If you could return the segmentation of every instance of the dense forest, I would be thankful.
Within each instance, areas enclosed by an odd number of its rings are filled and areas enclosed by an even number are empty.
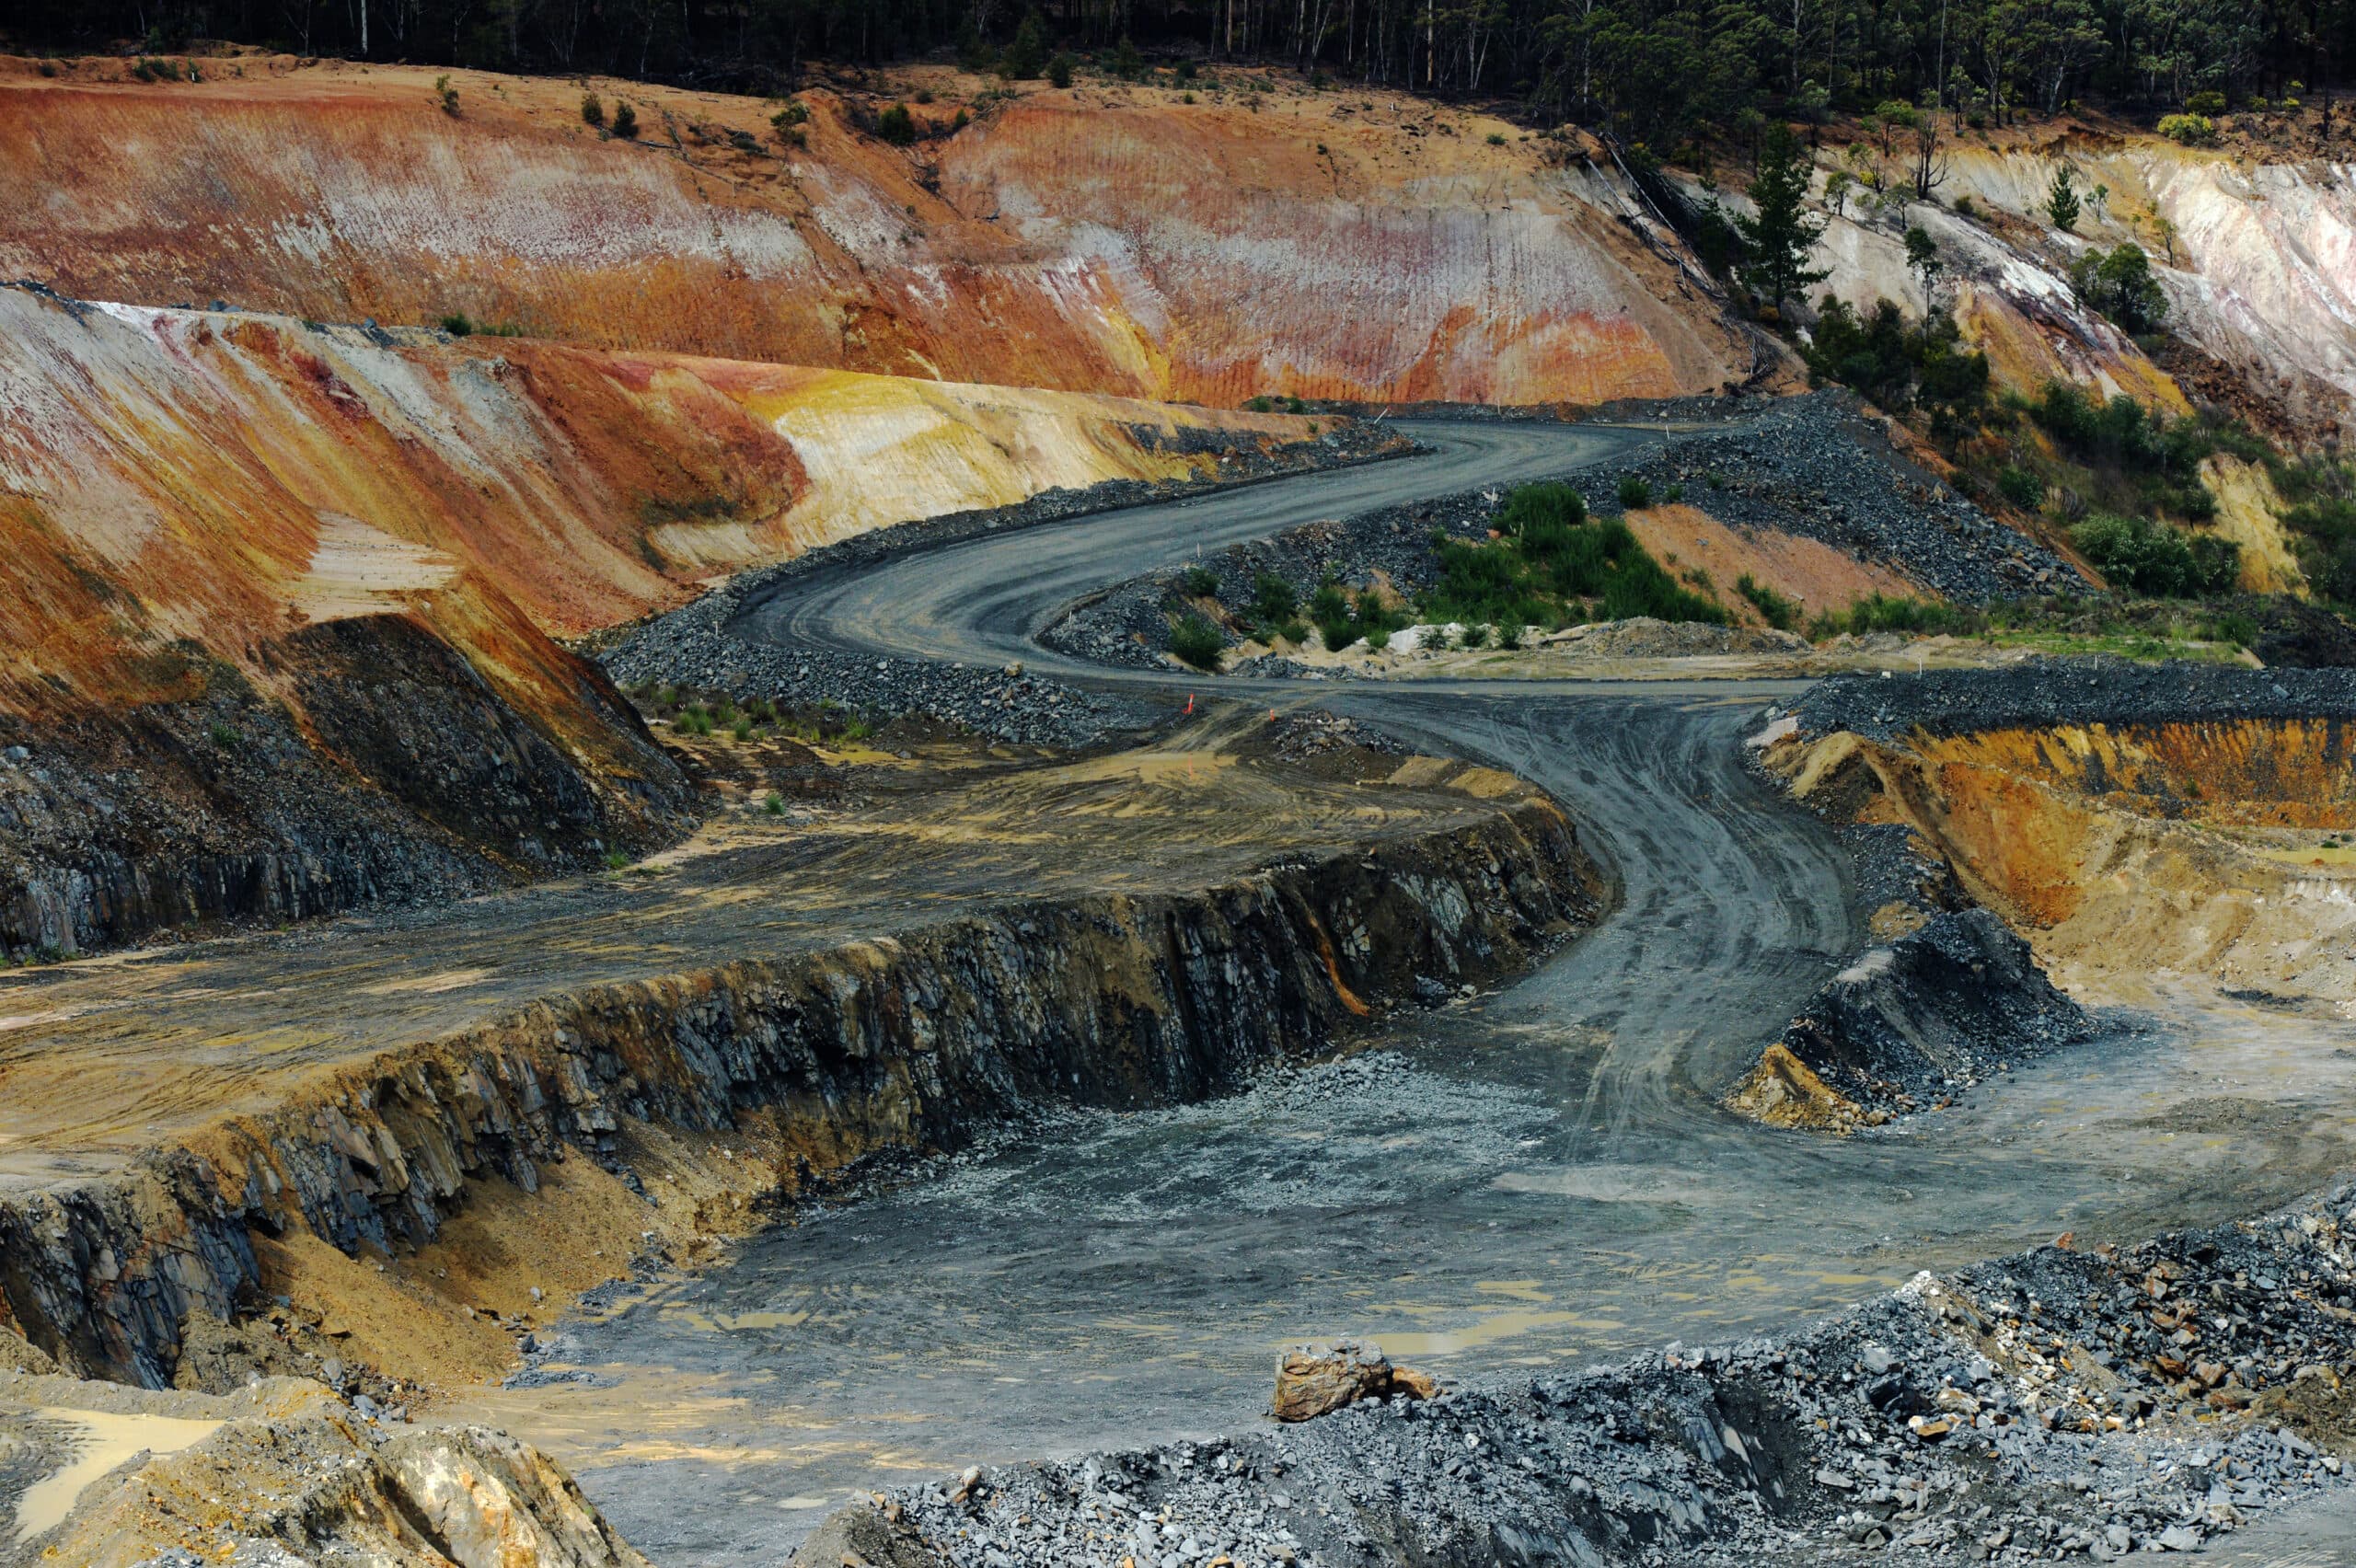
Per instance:
[[[1707,126],[1733,133],[1766,115],[1799,121],[1893,100],[1936,101],[1999,121],[2020,110],[2050,112],[2073,99],[2161,110],[2213,92],[2233,102],[2297,98],[2345,79],[2356,52],[2356,0],[1049,0],[1034,9],[1025,0],[0,0],[0,30],[20,46],[85,52],[124,44],[166,52],[197,38],[270,45],[294,52],[530,71],[604,73],[762,91],[788,84],[810,62],[874,64],[953,47],[970,63],[1036,74],[1041,44],[1112,56],[1125,39],[1151,55],[1266,63],[1441,94],[1519,99],[1540,115],[1612,123],[1626,134],[1662,146]]]

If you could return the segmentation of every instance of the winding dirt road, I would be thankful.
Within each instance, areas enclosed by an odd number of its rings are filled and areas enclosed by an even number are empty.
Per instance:
[[[1354,1332],[1457,1377],[1787,1327],[1908,1277],[2047,1239],[2060,1230],[2122,1238],[2248,1213],[2311,1188],[2356,1160],[2355,1030],[2219,1010],[2129,1028],[1994,1082],[1896,1138],[1830,1140],[1762,1129],[1718,1111],[1715,1096],[1863,938],[1847,859],[1829,831],[1748,773],[1738,741],[1781,686],[1763,684],[1311,683],[1203,678],[1193,686],[1272,704],[1319,703],[1513,769],[1555,793],[1618,883],[1612,915],[1540,971],[1497,996],[1400,1020],[1370,1055],[1282,1077],[1232,1099],[1166,1112],[1060,1115],[867,1199],[762,1237],[715,1274],[653,1288],[609,1317],[566,1326],[563,1359],[610,1383],[499,1393],[481,1413],[558,1451],[629,1537],[666,1564],[761,1562],[844,1496],[967,1464],[1230,1429],[1259,1418],[1274,1349],[1298,1338]],[[1554,475],[1658,437],[1632,428],[1451,423],[1412,426],[1432,455],[986,537],[850,571],[791,578],[739,622],[745,636],[1029,669],[1176,700],[1183,680],[1076,663],[1030,640],[1069,603],[1103,585],[1232,541],[1360,509]]]

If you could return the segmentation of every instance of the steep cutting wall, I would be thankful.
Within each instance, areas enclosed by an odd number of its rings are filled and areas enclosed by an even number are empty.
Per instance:
[[[1934,289],[2004,384],[2029,389],[2056,375],[2183,412],[2188,390],[2130,338],[2075,300],[2066,278],[2070,262],[2088,248],[2134,242],[2146,250],[2171,304],[2166,329],[2218,363],[2244,398],[2255,396],[2304,440],[2322,439],[2356,422],[2356,168],[2324,163],[2258,163],[2229,153],[2185,148],[2148,133],[2100,123],[2066,122],[1948,138],[1934,201],[1895,203],[1880,212],[1853,195],[1831,224],[1817,256],[1831,291],[1861,306],[1886,296],[1919,316],[1924,305],[1923,278],[1908,269],[1902,230],[1919,225],[1940,247],[1943,270]],[[2067,164],[2085,207],[2072,233],[2053,229],[2045,206],[2055,170]],[[1820,156],[1828,169],[1842,163],[1846,148]],[[1969,218],[1952,209],[1967,200],[1975,211]]]
[[[84,298],[229,304],[340,321],[428,322],[453,309],[581,343],[1230,404],[1260,392],[1519,402],[1703,392],[1749,373],[1751,354],[1699,294],[1623,222],[1630,202],[1618,186],[1505,123],[1393,95],[1252,91],[1244,75],[1196,90],[1025,86],[1011,103],[985,95],[983,81],[935,69],[906,74],[938,95],[918,118],[944,132],[955,107],[971,104],[975,124],[903,152],[850,129],[834,95],[814,91],[803,149],[777,140],[768,101],[597,82],[608,103],[635,99],[642,142],[603,139],[582,121],[575,83],[456,73],[460,114],[440,111],[429,71],[277,60],[211,63],[204,83],[133,84],[118,62],[80,62],[42,78],[25,62],[0,63],[0,204],[17,215],[0,239],[0,276],[27,276]]]
[[[282,1108],[218,1124],[112,1176],[67,1179],[0,1197],[0,1318],[75,1368],[155,1385],[170,1381],[191,1311],[230,1319],[261,1279],[257,1239],[317,1237],[349,1250],[423,1247],[494,1178],[531,1193],[548,1161],[609,1158],[634,1127],[715,1131],[757,1113],[797,1152],[803,1174],[823,1174],[875,1150],[953,1147],[1026,1105],[1163,1103],[1200,1097],[1274,1060],[1326,1044],[1356,1020],[1412,997],[1417,974],[1484,979],[1507,972],[1594,917],[1602,887],[1557,808],[1521,794],[1451,828],[1291,859],[1274,869],[1197,894],[1096,896],[1027,906],[788,959],[729,963],[649,981],[588,986],[452,1037],[426,1040],[291,1086]]]
[[[2062,983],[2106,997],[2149,1004],[2158,986],[2177,983],[2240,988],[2298,1006],[2304,997],[2342,1006],[2356,991],[2344,954],[2356,928],[2356,857],[2342,841],[2356,821],[2356,734],[2345,715],[2136,721],[2122,714],[2106,722],[2081,718],[2034,726],[1888,736],[1839,731],[1780,740],[1766,755],[1799,796],[1842,821],[1902,824],[1952,870],[1964,891],[2018,923]]]

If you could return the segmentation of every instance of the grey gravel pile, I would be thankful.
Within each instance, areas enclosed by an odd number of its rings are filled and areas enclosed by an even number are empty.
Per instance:
[[[2323,1397],[2356,1367],[2356,1182],[2256,1223],[2168,1235],[2126,1250],[2048,1247],[1909,1286],[1787,1340],[1667,1350],[1613,1366],[1452,1390],[1429,1402],[1364,1403],[1299,1426],[1077,1460],[993,1469],[896,1493],[884,1510],[896,1541],[958,1564],[1264,1564],[1719,1563],[1856,1562],[1865,1553],[1909,1562],[2110,1561],[2131,1552],[2181,1551],[2341,1481],[2342,1463],[2316,1440],[2346,1441],[2349,1405]]]
[[[1851,394],[1831,388],[1783,401],[1741,426],[1677,437],[1631,467],[1590,469],[1570,477],[1593,509],[1617,510],[1616,489],[1628,473],[1646,479],[1658,502],[1677,485],[1687,502],[1734,526],[1773,529],[1819,540],[1858,559],[1887,564],[1953,600],[1974,601],[2084,590],[2084,579],[2046,547],[1988,514],[1893,449],[1882,426],[1865,417]]]
[[[760,698],[795,707],[828,702],[872,716],[921,715],[953,724],[1001,744],[1071,749],[1092,745],[1154,722],[1157,711],[1148,706],[1022,673],[1020,666],[983,667],[741,640],[716,628],[685,622],[702,602],[643,628],[628,643],[605,654],[605,663],[618,684],[662,680],[727,696],[740,704]]]
[[[2018,1065],[2089,1038],[2096,1032],[2095,1020],[2044,975],[2027,944],[1991,911],[1975,907],[1937,913],[1917,930],[1868,949],[1824,987],[1787,1026],[1780,1042],[1828,1084],[1859,1105],[1894,1114],[1912,1112],[1973,1087],[2004,1066]]]
[[[2245,667],[2180,662],[2153,664],[2100,657],[2038,660],[2011,669],[1959,670],[1886,676],[1839,674],[1819,683],[1791,706],[1804,736],[1846,732],[1888,740],[1920,728],[1935,737],[2062,723],[2146,723],[2356,718],[2356,669],[2251,669]]]

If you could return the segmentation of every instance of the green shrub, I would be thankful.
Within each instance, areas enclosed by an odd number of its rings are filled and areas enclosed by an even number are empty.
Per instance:
[[[1145,70],[1143,59],[1129,37],[1125,34],[1120,40],[1114,54],[1111,67],[1114,74],[1124,80],[1135,81]]]
[[[1965,351],[1952,317],[1942,314],[1910,328],[1897,304],[1882,299],[1862,317],[1838,297],[1827,294],[1819,303],[1818,322],[1805,355],[1813,381],[1838,381],[1888,411],[1901,413],[1918,404],[1929,413],[1934,433],[1958,432],[1985,404],[1991,372],[1984,353]]]
[[[633,106],[626,100],[618,100],[613,115],[612,133],[616,137],[625,140],[636,140],[639,129],[637,114]]]
[[[2115,586],[2147,594],[2170,597],[2224,592],[2233,587],[2238,575],[2239,545],[2212,535],[2190,535],[2148,517],[2098,514],[2074,526],[2071,533],[2072,542]]]
[[[2015,465],[2007,464],[1999,473],[1996,479],[1996,489],[2003,497],[2015,506],[2027,510],[2034,510],[2042,505],[2046,487],[2036,475]]]
[[[468,337],[475,331],[475,326],[464,312],[453,312],[441,317],[440,323],[442,329],[455,337]]]
[[[1583,617],[1589,601],[1609,619],[1647,615],[1665,619],[1724,623],[1724,607],[1681,587],[1642,548],[1623,521],[1617,518],[1589,520],[1579,493],[1564,484],[1524,486],[1511,494],[1497,517],[1502,541],[1487,546],[1438,536],[1434,539],[1441,568],[1440,580],[1424,601],[1425,618],[1436,622],[1491,623],[1513,629],[1528,625],[1563,625]]]
[[[1299,605],[1299,597],[1291,583],[1276,573],[1263,571],[1255,576],[1253,587],[1253,609],[1263,622],[1277,623],[1290,620]]]
[[[2186,109],[2191,115],[2200,117],[2213,117],[2226,112],[2227,101],[2223,92],[2212,88],[2192,93],[2186,101]]]
[[[2212,119],[2199,113],[2181,113],[2164,116],[2158,122],[2158,133],[2163,136],[2186,145],[2203,145],[2215,142],[2216,131]]]
[[[1393,634],[1389,627],[1378,624],[1368,628],[1364,633],[1364,640],[1371,650],[1380,651],[1387,648]]]
[[[1225,647],[1224,640],[1217,628],[1200,615],[1188,615],[1174,627],[1171,634],[1170,651],[1184,663],[1208,672],[1216,672],[1220,668]]]
[[[225,721],[215,720],[208,725],[208,736],[214,745],[225,750],[236,749],[242,742],[240,732]]]
[[[583,122],[594,127],[602,127],[606,121],[606,112],[600,98],[594,92],[585,92],[581,100],[580,112]]]
[[[1219,579],[1217,573],[1207,567],[1196,565],[1185,569],[1181,580],[1184,592],[1188,597],[1196,598],[1211,597],[1217,594],[1219,585]]]
[[[2093,248],[2081,254],[2070,266],[2072,288],[2080,300],[2132,335],[2155,331],[2165,319],[2170,306],[2141,247],[2129,240],[2108,253]]]
[[[999,69],[1001,75],[1011,80],[1036,79],[1041,74],[1047,55],[1039,15],[1034,11],[1025,16],[1014,38],[999,60]]]
[[[458,117],[460,113],[458,90],[450,81],[448,75],[445,75],[437,77],[433,85],[433,90],[443,111],[452,117]]]
[[[1057,88],[1068,88],[1072,83],[1077,62],[1068,52],[1058,52],[1046,62],[1045,75],[1051,85]]]
[[[2224,612],[2201,624],[2197,633],[2203,640],[2230,643],[2246,649],[2257,640],[2258,627],[2253,617],[2236,612]]]
[[[1348,600],[1336,582],[1327,581],[1311,594],[1308,608],[1310,619],[1319,631],[1324,646],[1330,651],[1340,651],[1357,640],[1361,633]]]
[[[785,812],[785,805],[782,798],[777,791],[771,790],[766,795],[763,804],[764,811],[770,815],[782,815]]]
[[[1268,413],[1274,411],[1275,406],[1272,398],[1265,395],[1257,395],[1246,400],[1244,407],[1246,410],[1257,413]]]
[[[1617,500],[1623,510],[1643,510],[1653,504],[1649,484],[1641,477],[1631,475],[1622,478],[1617,486]]]
[[[1744,573],[1736,582],[1736,591],[1757,610],[1769,626],[1779,630],[1790,630],[1798,623],[1799,611],[1796,604],[1767,585],[1758,582],[1751,574]]]
[[[1809,623],[1808,637],[1819,640],[1845,633],[1855,635],[1881,632],[1928,634],[1977,631],[1984,627],[1984,617],[1975,612],[1937,602],[1876,594],[1856,600],[1844,611],[1826,611]]]
[[[918,131],[910,112],[905,104],[896,103],[885,109],[877,119],[876,133],[881,139],[893,145],[905,146],[912,144],[918,139]]]

